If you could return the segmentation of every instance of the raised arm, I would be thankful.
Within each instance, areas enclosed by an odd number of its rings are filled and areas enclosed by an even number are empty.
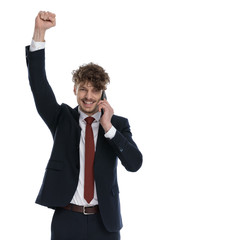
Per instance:
[[[59,111],[60,111],[60,107],[56,100],[55,96],[47,80],[45,69],[45,51],[44,49],[37,51],[31,52],[28,45],[26,48],[26,57],[28,69],[29,80],[31,88],[34,98],[37,110],[40,115],[50,129],[53,135],[55,129],[56,123]],[[39,12],[35,20],[35,27],[33,37],[34,42],[40,42],[44,41],[45,35],[46,30],[56,25],[55,14],[48,12]]]

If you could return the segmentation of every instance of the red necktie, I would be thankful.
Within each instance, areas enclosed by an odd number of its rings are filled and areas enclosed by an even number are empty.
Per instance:
[[[84,197],[87,202],[90,203],[94,196],[94,171],[93,167],[94,161],[95,152],[94,141],[93,133],[91,125],[92,123],[95,119],[92,117],[86,117],[85,120],[87,124],[86,126],[85,139],[85,169],[84,188]]]

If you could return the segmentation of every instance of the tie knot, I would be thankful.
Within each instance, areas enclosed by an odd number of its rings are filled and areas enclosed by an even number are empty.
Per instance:
[[[90,125],[92,124],[92,123],[95,119],[92,117],[89,117],[85,118],[86,123]]]

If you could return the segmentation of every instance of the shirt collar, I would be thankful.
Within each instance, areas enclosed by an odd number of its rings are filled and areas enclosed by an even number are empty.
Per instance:
[[[80,115],[80,116],[79,120],[81,121],[85,121],[83,120],[88,117],[88,115],[81,111],[79,105],[78,107],[78,111]],[[90,117],[93,117],[95,119],[94,122],[99,122],[101,117],[101,112],[98,112],[94,114]]]

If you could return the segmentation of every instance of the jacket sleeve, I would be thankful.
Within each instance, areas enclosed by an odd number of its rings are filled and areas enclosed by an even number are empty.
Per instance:
[[[54,94],[47,80],[45,69],[45,49],[40,50],[32,52],[31,53],[29,49],[29,45],[26,48],[26,59],[28,70],[28,74],[30,86],[32,91],[36,107],[39,114],[47,125],[52,133],[53,135],[55,130],[57,118],[59,114],[60,110],[60,106],[57,102]]]
[[[132,134],[130,130],[130,126],[128,120],[124,118],[121,118],[122,125],[120,128],[116,126],[117,131],[115,135],[109,142],[117,154],[118,157],[123,165],[128,171],[135,172],[141,167],[142,163],[142,155],[133,139],[132,138]]]

